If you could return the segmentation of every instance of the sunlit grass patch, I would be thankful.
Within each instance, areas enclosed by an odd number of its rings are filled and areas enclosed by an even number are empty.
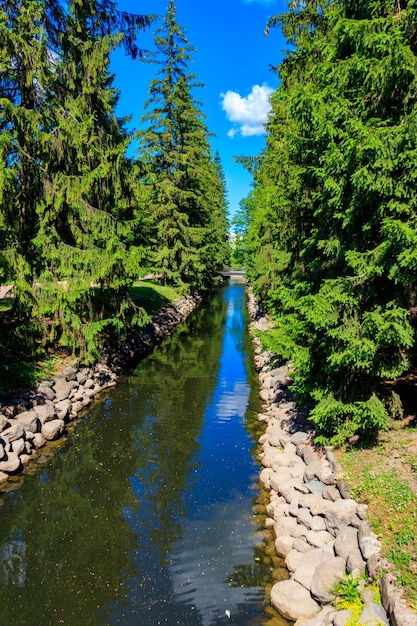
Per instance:
[[[404,588],[406,596],[411,606],[417,608],[417,498],[415,468],[415,456],[409,452],[411,438],[416,432],[411,429],[401,434],[402,440],[398,440],[398,435],[393,434],[391,439],[387,434],[381,444],[373,448],[344,452],[340,459],[348,482],[352,489],[352,496],[359,501],[368,503],[368,518],[382,545],[382,554],[392,566],[397,580]]]
[[[136,305],[142,307],[147,313],[151,315],[161,308],[167,305],[181,296],[173,287],[160,285],[154,282],[148,280],[146,281],[136,281],[130,291],[130,295]]]

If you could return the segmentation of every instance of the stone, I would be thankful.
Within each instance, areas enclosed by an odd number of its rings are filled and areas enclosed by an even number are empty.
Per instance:
[[[283,536],[290,536],[294,537],[296,532],[297,526],[297,520],[292,517],[282,517],[274,524],[274,531],[277,538]]]
[[[314,574],[311,586],[311,593],[314,599],[323,604],[329,603],[333,601],[335,597],[331,590],[344,577],[346,570],[346,560],[341,557],[333,557],[329,556],[317,566]]]
[[[310,618],[319,613],[320,609],[319,605],[312,599],[310,593],[300,584],[293,580],[287,580],[276,583],[271,590],[271,603],[283,616],[290,620],[295,621],[301,617]]]
[[[317,500],[312,503],[310,507],[310,511],[313,516],[321,516],[324,518],[325,515],[330,506],[330,501],[324,499],[319,497]]]
[[[362,553],[364,559],[366,560],[376,553],[380,552],[382,547],[375,534],[371,529],[369,524],[367,520],[361,521],[358,531],[358,536],[359,546]]]
[[[62,372],[63,375],[67,381],[73,381],[77,379],[77,375],[78,369],[72,366],[66,366]]]
[[[350,489],[349,487],[344,480],[340,479],[341,480],[337,480],[336,485],[340,493],[342,498],[347,500],[351,498]]]
[[[281,536],[276,538],[275,543],[275,550],[278,556],[285,558],[292,549],[293,548],[294,538],[290,536]]]
[[[335,543],[335,554],[344,558],[347,559],[348,555],[352,552],[359,549],[358,538],[358,531],[354,527],[348,526],[343,526],[340,530],[336,538]]]
[[[12,443],[12,449],[13,453],[19,456],[24,450],[26,452],[24,437],[16,440],[15,439]]]
[[[17,474],[21,469],[21,462],[17,454],[9,453],[7,460],[1,461],[0,464],[0,472],[3,472],[9,475]]]
[[[291,469],[287,467],[275,467],[271,473],[269,481],[272,488],[278,492],[280,485],[285,482],[289,480],[293,480],[291,473]]]
[[[272,472],[272,468],[266,467],[260,472],[260,481],[268,491],[269,490],[271,489],[270,482],[270,476]]]
[[[313,515],[311,521],[311,530],[314,531],[324,531],[326,530],[326,526],[324,518],[318,515]]]
[[[4,447],[3,444],[0,443],[0,461],[5,460],[7,457],[7,455]]]
[[[322,548],[333,539],[332,535],[326,531],[315,531],[311,530],[306,533],[305,537],[307,542],[309,543],[314,547],[318,548]]]
[[[9,479],[9,475],[6,473],[2,471],[0,471],[0,485],[5,482]]]
[[[314,575],[317,567],[323,558],[323,549],[314,549],[303,554],[303,558],[293,575],[293,579],[305,587],[306,589],[310,590]]]
[[[36,432],[32,441],[34,447],[38,449],[44,446],[45,444],[45,439],[41,432],[38,432],[37,434]]]
[[[59,402],[55,405],[56,414],[57,418],[65,421],[68,417],[71,410],[71,402],[68,398]]]
[[[325,606],[317,615],[307,620],[303,619],[299,620],[298,619],[294,626],[332,626],[333,624],[334,617],[336,614],[336,610],[329,606]]]
[[[5,429],[2,433],[2,438],[7,438],[10,443],[20,438],[24,437],[24,429],[23,425],[19,422],[15,420],[9,420],[11,424],[9,428]]]
[[[56,411],[55,406],[50,400],[45,400],[45,403],[41,405],[35,405],[34,410],[39,419],[42,424],[49,421],[54,419],[56,416]]]
[[[305,485],[311,493],[315,494],[322,497],[322,494],[325,487],[324,483],[318,480],[311,480],[307,482],[306,481]]]
[[[342,498],[341,497],[339,490],[335,487],[330,485],[331,486],[325,486],[324,491],[323,489],[322,497],[327,500],[334,501],[335,501]]]
[[[302,562],[304,557],[304,553],[297,550],[293,548],[293,549],[289,551],[285,558],[285,562],[287,569],[291,572],[295,572]]]
[[[63,435],[65,425],[64,420],[54,419],[43,424],[41,432],[44,437],[47,441],[54,440]]]
[[[35,433],[40,431],[41,427],[41,423],[37,414],[34,410],[30,410],[22,413],[16,416],[16,421],[21,423],[26,433],[30,432],[31,433]]]
[[[372,602],[365,605],[360,615],[358,622],[360,624],[365,624],[371,626],[380,626],[384,625],[389,626],[389,620],[387,614],[382,606]]]
[[[300,552],[305,553],[314,549],[312,545],[307,542],[304,537],[294,538],[294,549]]]
[[[299,447],[299,450],[303,459],[307,466],[308,465],[315,461],[320,461],[320,456],[319,454],[314,448],[311,444],[306,444],[303,448]]]
[[[306,483],[314,479],[315,478],[319,478],[321,474],[322,470],[322,465],[321,461],[317,460],[313,460],[313,461],[307,464],[306,467],[304,475],[304,480]]]
[[[52,386],[47,386],[43,384],[42,384],[38,386],[37,390],[38,394],[42,396],[51,401],[53,401],[54,400],[56,396],[55,391],[50,387]]]
[[[297,517],[298,521],[306,527],[306,528],[311,529],[312,516],[308,508],[299,508],[297,512]]]
[[[8,420],[5,415],[0,414],[0,432],[1,432],[11,426]]]
[[[68,381],[63,377],[57,377],[55,383],[56,402],[59,402],[68,398],[72,390],[79,385],[75,380]]]
[[[290,440],[294,445],[298,447],[302,443],[306,442],[309,436],[307,433],[303,432],[298,432],[292,435]]]
[[[366,565],[367,565],[366,561],[362,558],[362,554],[359,548],[353,550],[348,554],[346,564],[346,569],[347,573],[353,572],[360,576],[364,576],[366,571]]]
[[[20,456],[20,460],[23,466],[27,464],[32,460],[32,458],[30,454],[21,454]]]
[[[334,536],[336,536],[340,529],[344,526],[349,524],[353,515],[356,514],[357,504],[354,499],[342,499],[331,502],[325,514],[326,525],[329,532]]]
[[[334,617],[333,622],[333,626],[347,626],[352,617],[352,611],[347,609],[346,610],[338,611]]]

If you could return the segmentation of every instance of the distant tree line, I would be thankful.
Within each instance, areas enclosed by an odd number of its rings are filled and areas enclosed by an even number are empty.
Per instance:
[[[148,269],[184,292],[210,288],[228,255],[225,182],[219,158],[211,153],[209,132],[199,103],[194,98],[197,79],[189,70],[193,49],[176,21],[175,4],[170,0],[165,18],[155,37],[154,59],[159,72],[150,86],[148,107],[137,133],[137,158],[128,158],[127,149],[133,135],[126,130],[127,119],[118,119],[116,109],[119,96],[110,73],[110,54],[120,45],[135,59],[144,55],[137,43],[138,34],[155,22],[156,16],[131,15],[120,11],[112,0],[3,0],[0,7],[0,283],[14,285],[14,308],[2,317],[3,328],[9,318],[9,330],[42,344],[57,340],[83,356],[95,354],[98,339],[104,331],[122,332],[128,325],[140,323],[144,316],[129,296],[129,286]]]
[[[245,225],[246,269],[256,293],[276,320],[276,327],[267,340],[278,356],[293,363],[296,396],[309,408],[318,428],[320,442],[343,443],[354,436],[373,437],[379,429],[387,428],[392,417],[402,413],[398,397],[387,392],[385,382],[397,378],[410,369],[415,341],[415,314],[417,282],[417,8],[416,0],[295,0],[289,3],[287,12],[269,19],[268,29],[279,25],[288,41],[288,52],[277,69],[281,83],[272,97],[272,111],[268,120],[266,146],[259,158],[247,161],[254,176],[254,188],[241,206],[239,221]]]

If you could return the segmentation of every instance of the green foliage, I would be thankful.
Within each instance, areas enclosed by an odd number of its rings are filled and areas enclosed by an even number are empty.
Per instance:
[[[209,136],[204,115],[192,95],[194,89],[201,86],[196,80],[196,75],[188,73],[188,66],[192,61],[192,49],[183,30],[177,23],[175,3],[170,0],[163,23],[155,35],[156,51],[149,56],[151,60],[158,63],[161,68],[150,85],[147,111],[142,119],[142,128],[137,135],[140,140],[139,171],[138,183],[146,189],[146,204],[153,226],[153,261],[165,284],[171,284],[185,291],[210,287],[227,259],[228,251],[225,188],[225,182],[218,154],[213,158],[210,151]]]
[[[108,328],[121,333],[127,324],[142,323],[144,316],[128,297],[128,287],[139,272],[139,265],[146,257],[144,246],[136,245],[132,233],[139,221],[132,211],[131,164],[125,155],[129,137],[122,121],[114,114],[119,95],[112,85],[110,70],[110,53],[121,44],[134,57],[142,54],[136,43],[136,33],[150,24],[154,18],[118,12],[112,0],[105,0],[98,5],[94,0],[23,0],[19,7],[13,2],[6,0],[0,10],[0,238],[2,279],[14,284],[15,302],[9,317],[26,322],[29,317],[41,332],[41,342],[58,341],[89,360],[96,355],[101,334]],[[99,286],[99,297],[95,285]]]
[[[270,19],[269,27],[280,25],[291,46],[278,71],[282,82],[272,98],[272,109],[267,126],[266,146],[260,158],[253,162],[254,188],[245,202],[247,225],[245,229],[246,270],[256,295],[261,299],[277,324],[266,341],[281,359],[290,359],[294,368],[295,390],[300,400],[313,408],[312,415],[318,426],[320,440],[339,444],[353,436],[372,437],[390,422],[380,383],[387,379],[394,379],[409,369],[409,352],[415,345],[415,330],[410,321],[410,307],[415,306],[416,282],[416,173],[413,165],[417,148],[415,85],[417,81],[415,27],[409,19],[417,13],[413,1],[400,13],[397,3],[362,3],[314,1],[289,3],[288,12]]]

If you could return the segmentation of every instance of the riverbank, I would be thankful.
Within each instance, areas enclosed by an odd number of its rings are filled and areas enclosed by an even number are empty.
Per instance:
[[[271,588],[270,601],[279,613],[298,626],[344,626],[358,624],[416,626],[417,616],[408,610],[387,563],[381,556],[381,544],[371,529],[367,516],[367,506],[353,499],[330,447],[322,448],[314,446],[314,424],[308,421],[308,415],[299,410],[290,390],[291,380],[287,366],[273,368],[273,354],[263,350],[260,341],[254,333],[255,329],[263,331],[271,325],[267,317],[263,316],[253,295],[249,293],[249,310],[252,320],[251,327],[261,390],[260,395],[265,407],[258,418],[265,425],[265,433],[260,437],[262,470],[260,480],[268,495],[266,527],[274,530],[276,555],[284,559],[289,578],[275,583]]]
[[[82,415],[100,393],[115,386],[119,377],[132,369],[158,345],[176,329],[201,302],[201,296],[185,296],[159,310],[145,326],[132,329],[125,338],[103,349],[101,362],[89,367],[80,366],[76,364],[67,366],[56,376],[46,379],[26,390],[12,394],[0,404],[0,484],[4,490],[13,477],[22,474],[29,465],[37,459],[42,448],[50,442],[55,442],[64,436],[68,425]]]

